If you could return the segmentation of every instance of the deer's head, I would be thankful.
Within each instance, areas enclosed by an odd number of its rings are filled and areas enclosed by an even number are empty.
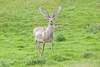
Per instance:
[[[50,16],[48,12],[44,12],[46,13],[42,12],[41,8],[39,8],[40,13],[44,16],[45,16],[48,21],[50,25],[53,25],[53,23],[55,19],[60,11],[62,7],[60,5],[58,10],[54,12],[53,16]]]

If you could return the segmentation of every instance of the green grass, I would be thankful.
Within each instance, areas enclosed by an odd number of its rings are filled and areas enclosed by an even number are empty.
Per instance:
[[[99,67],[100,65],[100,1],[98,0],[49,0],[39,0],[41,1],[35,0],[0,0],[0,67]],[[52,54],[49,43],[46,43],[44,54],[42,57],[39,57],[35,48],[34,40],[32,32],[33,29],[38,26],[46,26],[48,22],[45,19],[39,12],[39,11],[36,9],[40,7],[43,8],[43,12],[44,11],[48,10],[51,16],[53,14],[54,10],[58,9],[59,4],[60,5],[64,6],[63,7],[57,18],[54,23],[55,23],[55,31],[54,33],[55,35],[53,40],[54,44],[54,54]],[[63,34],[66,39],[65,41],[59,42],[56,41],[56,35],[60,33],[64,33]]]

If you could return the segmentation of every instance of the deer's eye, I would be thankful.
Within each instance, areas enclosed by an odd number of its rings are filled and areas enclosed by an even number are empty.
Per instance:
[[[50,22],[52,22],[51,20]]]

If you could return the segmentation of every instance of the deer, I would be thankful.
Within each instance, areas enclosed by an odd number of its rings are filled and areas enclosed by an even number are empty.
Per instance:
[[[63,6],[59,6],[58,10],[54,12],[53,16],[50,16],[48,12],[46,11],[47,12],[43,12],[41,8],[38,8],[39,12],[45,17],[46,17],[46,18],[48,21],[48,26],[46,27],[37,27],[33,29],[33,33],[34,39],[38,53],[41,57],[42,56],[44,51],[45,43],[49,42],[50,43],[51,51],[52,49],[52,54],[54,54],[53,44],[54,30],[54,21],[56,18],[62,7]],[[40,46],[39,48],[40,43],[44,44],[42,46],[42,54],[40,51]]]

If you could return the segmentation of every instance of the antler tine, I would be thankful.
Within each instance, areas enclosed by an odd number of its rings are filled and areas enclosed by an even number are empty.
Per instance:
[[[46,14],[42,12],[41,8],[38,9],[42,15],[46,16]]]
[[[58,10],[54,12],[53,17],[55,17],[55,19],[57,15],[60,11],[62,7],[63,6],[59,6],[59,9]]]
[[[47,18],[49,18],[50,17],[48,11],[45,12],[47,13],[43,13],[40,7],[39,9],[40,13],[46,17]]]
[[[49,18],[50,17],[48,11],[46,11],[46,17]]]
[[[58,14],[60,11],[62,7],[63,6],[59,6],[59,8],[56,14]]]

